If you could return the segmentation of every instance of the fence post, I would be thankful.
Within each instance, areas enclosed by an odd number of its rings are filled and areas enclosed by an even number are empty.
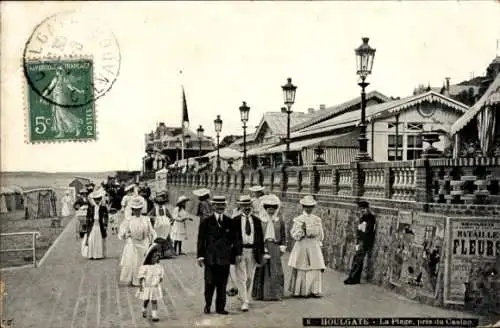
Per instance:
[[[32,235],[32,239],[33,255],[33,267],[37,267],[36,258],[36,233],[33,233]]]

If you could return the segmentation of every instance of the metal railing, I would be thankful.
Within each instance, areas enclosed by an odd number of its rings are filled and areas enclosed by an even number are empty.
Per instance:
[[[33,261],[33,267],[37,267],[36,252],[36,239],[38,239],[40,235],[40,231],[29,231],[27,232],[22,232],[4,233],[0,233],[0,236],[3,240],[3,237],[7,236],[26,235],[31,235],[32,237],[32,244],[31,248],[18,248],[12,249],[0,250],[0,252],[4,253],[5,252],[19,252],[32,251]]]

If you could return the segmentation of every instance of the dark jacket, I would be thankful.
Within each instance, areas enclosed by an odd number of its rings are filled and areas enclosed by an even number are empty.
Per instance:
[[[202,219],[208,217],[213,214],[211,206],[208,201],[204,200],[199,202],[198,207],[197,213],[196,215]]]
[[[253,223],[254,227],[254,235],[253,252],[255,260],[258,264],[261,264],[263,260],[264,250],[264,238],[262,224],[261,220],[256,216],[252,214]],[[242,233],[241,224],[242,216],[243,215],[239,214],[232,219],[234,224],[234,228],[238,233],[238,238],[242,241]]]
[[[357,230],[357,242],[361,247],[364,251],[368,251],[373,247],[375,236],[375,231],[376,221],[375,217],[372,213],[368,213],[363,215],[360,219],[360,224],[366,221],[366,227],[365,232]]]
[[[198,234],[197,247],[197,258],[203,257],[204,259],[205,265],[229,265],[233,263],[236,256],[242,255],[241,235],[238,239],[239,230],[235,230],[233,220],[225,215],[223,215],[223,219],[222,226],[219,226],[214,213],[200,222]]]
[[[106,206],[101,205],[100,207],[99,205],[99,224],[102,237],[102,238],[106,238],[107,237],[108,215],[108,210]],[[89,206],[87,210],[87,219],[88,235],[90,235],[91,230],[92,230],[94,222],[94,206],[90,205]]]

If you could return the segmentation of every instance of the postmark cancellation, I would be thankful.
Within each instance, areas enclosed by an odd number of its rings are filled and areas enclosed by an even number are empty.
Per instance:
[[[33,143],[46,142],[75,141],[92,141],[97,139],[96,126],[96,113],[93,82],[94,78],[94,64],[92,58],[60,58],[25,60],[24,65],[26,77],[26,126],[27,142]]]

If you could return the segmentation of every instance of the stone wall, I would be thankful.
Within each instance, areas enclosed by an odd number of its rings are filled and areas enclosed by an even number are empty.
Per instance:
[[[410,298],[436,306],[443,306],[443,285],[445,252],[444,237],[446,217],[470,211],[469,207],[453,211],[448,208],[436,208],[433,214],[411,207],[407,207],[387,201],[374,200],[371,202],[371,208],[377,219],[376,241],[372,254],[365,267],[363,280],[392,289]],[[317,196],[318,202],[315,213],[323,219],[325,238],[323,245],[323,253],[328,267],[344,272],[349,270],[355,244],[357,220],[356,205],[350,198],[345,201]],[[498,278],[500,271],[500,259],[496,267],[496,277],[476,277],[476,290],[470,292],[465,308],[478,312],[500,312],[500,282]],[[305,193],[276,191],[283,201],[281,212],[289,230],[291,220],[302,212],[299,200]],[[192,190],[199,188],[180,185],[171,185],[167,187],[171,204],[183,193],[195,201],[189,202],[188,209],[194,214],[197,207],[196,197],[192,196]],[[228,213],[232,213],[237,197],[242,193],[236,188],[222,188],[213,191],[213,194],[225,195],[228,201]],[[441,255],[437,265],[430,266],[429,258],[437,252]],[[498,207],[492,207],[488,214],[499,217],[500,213]],[[289,238],[288,247],[292,246],[291,238]],[[462,306],[446,306],[448,307],[463,308]]]

